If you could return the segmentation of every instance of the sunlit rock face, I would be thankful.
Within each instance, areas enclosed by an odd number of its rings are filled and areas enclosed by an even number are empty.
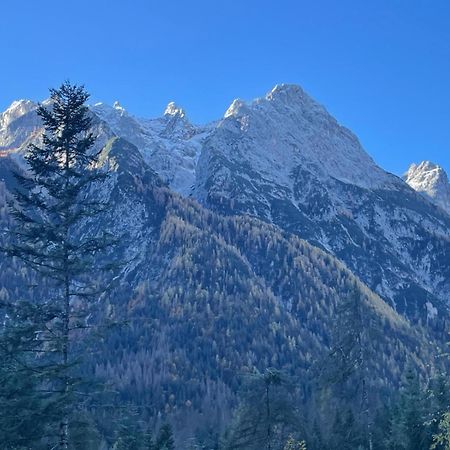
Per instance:
[[[40,128],[40,122],[35,112],[37,105],[29,100],[19,100],[13,102],[7,110],[0,114],[0,151],[4,154],[8,152],[14,152],[18,151],[38,133]]]
[[[423,161],[418,164],[411,164],[408,170],[403,177],[407,184],[411,186],[415,190],[423,194],[433,202],[448,213],[450,213],[450,186],[447,174],[443,168],[433,162],[427,161]]]

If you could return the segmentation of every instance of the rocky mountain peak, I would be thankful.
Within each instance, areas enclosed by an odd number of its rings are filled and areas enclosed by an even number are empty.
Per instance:
[[[283,180],[284,188],[291,189],[293,171],[300,166],[307,168],[323,179],[334,178],[343,182],[371,188],[396,183],[395,179],[376,165],[372,159],[364,150],[355,135],[349,130],[342,126],[328,113],[326,109],[314,100],[297,85],[287,84],[278,84],[268,94],[251,102],[246,102],[239,99],[234,100],[226,112],[220,126],[218,141],[228,140],[231,135],[237,140],[233,152],[241,163],[245,158],[250,166],[264,174],[265,178],[279,184]],[[219,148],[225,148],[222,142],[217,142]]]
[[[122,114],[125,114],[126,112],[125,108],[121,105],[119,101],[115,101],[113,104],[113,108],[117,111]]]
[[[266,94],[266,99],[273,101],[286,101],[299,100],[307,97],[307,95],[300,86],[293,84],[289,84],[281,83],[283,84],[278,84],[274,86],[274,87],[270,92]]]
[[[241,114],[243,107],[245,110],[246,104],[243,100],[239,99],[234,99],[233,101],[226,111],[224,115],[225,120],[227,117],[237,116]]]
[[[129,115],[128,114],[124,107],[120,103],[119,101],[115,101],[112,106],[105,103],[101,102],[96,103],[92,106],[90,108],[95,114],[107,122],[113,122],[121,117]]]
[[[447,174],[443,168],[436,164],[430,161],[423,161],[418,164],[412,164],[404,175],[404,179],[413,189],[429,198],[434,203],[450,213],[450,186]]]
[[[6,127],[10,125],[13,121],[22,116],[28,113],[37,107],[37,104],[29,100],[22,99],[20,100],[13,101],[11,105],[2,113],[0,113],[0,127]]]
[[[173,102],[169,102],[165,109],[164,114],[164,116],[186,118],[185,110],[177,105],[176,103],[172,101]]]

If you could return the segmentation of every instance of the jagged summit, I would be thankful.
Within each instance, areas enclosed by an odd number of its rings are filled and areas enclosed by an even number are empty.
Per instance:
[[[337,123],[335,119],[331,116],[323,106],[318,103],[298,85],[281,83],[276,85],[263,97],[257,98],[252,101],[247,102],[240,99],[235,99],[225,113],[224,118],[234,115],[235,116],[244,114],[248,108],[264,108],[269,106],[274,108],[281,107],[286,107],[296,109],[300,109],[306,112],[309,110],[326,115],[332,120]]]
[[[447,174],[443,168],[436,164],[430,161],[423,161],[418,164],[412,164],[404,175],[404,179],[413,189],[429,198],[434,203],[449,213],[450,213],[450,186]]]
[[[240,99],[234,99],[233,101],[226,111],[223,118],[227,118],[233,116],[237,116],[243,112],[247,105],[246,102]]]
[[[253,108],[256,106],[264,107],[265,103],[269,102],[277,104],[277,103],[294,107],[306,103],[319,106],[299,85],[291,84],[277,84],[263,97],[257,98],[252,101],[248,102],[238,98],[234,100],[224,114],[224,118],[232,116],[237,116],[245,114],[248,110]]]
[[[91,110],[98,115],[107,120],[113,117],[117,117],[117,115],[122,116],[127,115],[127,111],[120,103],[117,99],[112,106],[106,103],[98,102],[91,106],[90,107]]]
[[[0,113],[0,151],[14,152],[20,150],[28,141],[33,135],[39,127],[40,123],[35,111],[38,103],[28,100],[23,99],[15,101],[2,113]]]
[[[126,111],[122,106],[119,101],[116,100],[113,104],[113,108],[116,110],[121,113],[125,113]]]
[[[164,116],[176,116],[181,118],[185,118],[186,117],[185,110],[177,105],[175,102],[171,101],[172,102],[169,102],[165,109],[164,114]]]
[[[268,100],[294,101],[297,101],[309,97],[305,92],[299,85],[293,84],[287,84],[284,83],[275,85],[273,89],[266,94],[265,98]]]
[[[10,106],[6,109],[5,113],[16,113],[17,115],[18,116],[27,112],[28,112],[33,109],[37,106],[37,103],[27,99],[20,99],[12,102]]]
[[[10,106],[2,113],[0,113],[0,127],[6,127],[15,120],[20,117],[28,113],[37,107],[37,104],[29,100],[24,99],[20,99],[12,102]]]
[[[332,177],[347,183],[370,188],[395,184],[396,180],[380,168],[365,151],[355,135],[348,129],[339,125],[335,118],[328,113],[325,108],[315,101],[299,86],[291,84],[279,84],[263,97],[248,102],[238,99],[234,100],[227,110],[219,127],[227,133],[239,133],[246,137],[244,141],[238,140],[238,146],[244,145],[240,159],[248,160],[251,166],[255,166],[264,171],[266,179],[271,179],[278,184],[283,179],[285,188],[290,189],[292,170],[300,165],[307,167],[321,177],[326,178]]]

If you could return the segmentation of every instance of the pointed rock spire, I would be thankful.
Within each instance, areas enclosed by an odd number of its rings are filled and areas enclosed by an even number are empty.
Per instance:
[[[403,177],[407,184],[411,186],[413,189],[429,198],[434,203],[450,213],[450,186],[447,174],[443,168],[436,164],[430,161],[423,161],[418,164],[411,164],[408,170]]]
[[[173,102],[169,102],[165,109],[164,114],[164,116],[169,116],[174,117],[176,116],[181,118],[185,118],[186,116],[184,109],[175,104],[177,103]]]

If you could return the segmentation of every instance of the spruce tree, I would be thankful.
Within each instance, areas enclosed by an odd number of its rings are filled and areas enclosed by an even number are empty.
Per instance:
[[[406,450],[421,450],[426,448],[430,448],[431,440],[426,424],[426,398],[423,390],[420,385],[419,378],[412,368],[407,368],[404,378],[404,382],[400,394],[399,400],[393,409],[385,442],[387,448]]]
[[[438,424],[438,432],[433,435],[433,442],[430,448],[433,450],[437,449],[450,450],[450,411],[443,414],[441,419]]]
[[[18,302],[11,304],[3,302],[2,307],[3,321],[0,332],[0,441],[4,449],[32,448],[37,450],[44,447],[43,438],[49,433],[48,424],[52,415],[52,420],[56,420],[57,403],[53,394],[46,389],[42,389],[47,368],[42,362],[38,365],[32,361],[41,344],[38,334],[43,325],[41,309],[27,302]]]
[[[155,449],[158,450],[174,450],[175,448],[174,440],[173,436],[172,427],[168,424],[164,424],[160,429],[156,440]]]
[[[143,450],[155,450],[155,445],[153,437],[153,434],[150,428],[149,427],[145,433],[144,431],[143,442]]]
[[[263,373],[258,372],[247,378],[242,395],[242,399],[228,434],[225,438],[225,449],[229,450],[236,449],[249,450],[253,449],[282,450],[291,433],[299,434],[300,422],[296,406],[294,402],[290,384],[286,376],[280,371],[270,368]]]
[[[362,429],[363,435],[362,440],[369,450],[373,450],[373,432],[372,428],[373,414],[369,397],[368,382],[369,367],[368,367],[370,343],[372,339],[376,339],[374,334],[376,333],[370,320],[369,310],[364,308],[364,300],[361,296],[356,285],[350,285],[348,295],[340,299],[336,309],[335,325],[333,330],[331,350],[325,364],[321,379],[322,387],[329,390],[333,397],[341,402],[352,398],[356,400],[353,405],[354,411],[358,418],[358,422],[354,421],[354,430],[343,429],[341,434],[343,439],[348,435],[358,435]],[[338,409],[335,414],[340,415],[340,403],[338,403]],[[350,410],[345,413],[352,414]]]
[[[107,233],[92,231],[90,224],[93,218],[107,210],[107,204],[100,200],[95,200],[92,194],[108,176],[98,168],[98,153],[93,150],[95,138],[90,131],[91,120],[85,103],[89,96],[83,87],[64,82],[59,89],[53,89],[47,106],[41,105],[36,109],[45,129],[41,144],[31,144],[25,156],[27,173],[15,174],[19,184],[12,207],[15,224],[12,234],[12,243],[6,250],[9,255],[18,258],[36,273],[36,297],[34,301],[41,311],[38,341],[40,346],[34,350],[45,356],[38,359],[47,364],[36,368],[42,371],[43,382],[57,399],[53,404],[58,406],[58,445],[60,449],[69,449],[69,422],[81,399],[78,394],[83,385],[76,368],[80,354],[82,331],[90,326],[86,319],[93,300],[97,300],[105,290],[98,288],[98,279],[112,266],[99,262],[99,257],[115,242]],[[55,420],[52,414],[48,421]]]
[[[305,441],[299,441],[290,436],[287,441],[283,449],[284,450],[307,450],[306,444]]]

